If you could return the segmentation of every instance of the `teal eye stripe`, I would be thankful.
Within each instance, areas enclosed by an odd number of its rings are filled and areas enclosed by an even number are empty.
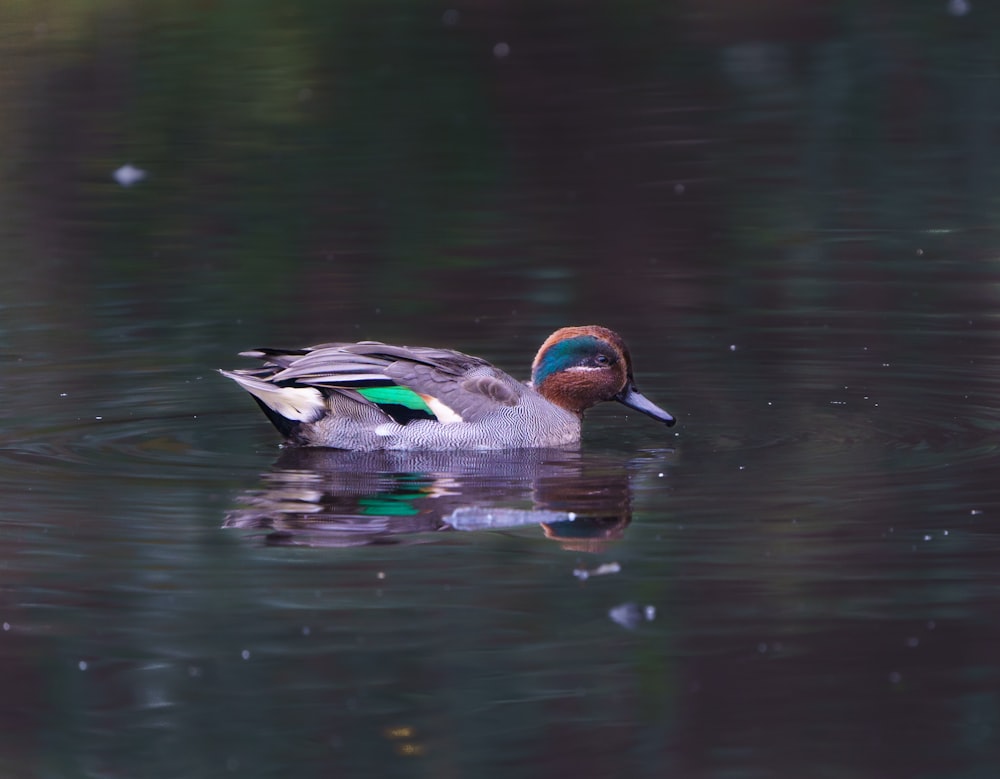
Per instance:
[[[424,412],[433,417],[433,412],[419,395],[411,389],[400,386],[392,386],[388,387],[370,387],[357,390],[364,398],[377,405],[390,404],[400,405],[410,409]]]
[[[578,364],[587,357],[600,351],[601,340],[588,335],[577,337],[554,343],[545,352],[535,370],[533,380],[536,386],[540,384],[551,375],[567,369]]]

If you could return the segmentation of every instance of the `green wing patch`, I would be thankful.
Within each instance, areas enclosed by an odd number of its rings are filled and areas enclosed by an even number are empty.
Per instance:
[[[400,386],[391,386],[387,387],[373,387],[361,388],[356,391],[371,402],[377,405],[398,405],[415,411],[422,412],[433,418],[435,415],[420,395],[408,388]]]

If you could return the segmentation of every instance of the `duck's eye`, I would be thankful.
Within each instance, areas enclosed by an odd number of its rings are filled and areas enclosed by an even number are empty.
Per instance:
[[[602,354],[598,354],[595,358],[595,362],[599,365],[609,365],[611,362],[610,358],[606,355]]]

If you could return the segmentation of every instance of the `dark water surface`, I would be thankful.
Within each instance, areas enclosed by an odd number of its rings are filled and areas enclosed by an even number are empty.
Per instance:
[[[1000,267],[997,250],[998,27],[988,8],[943,2],[826,9],[787,1],[750,13],[737,4],[650,6],[476,3],[475,7],[356,3],[138,4],[109,2],[0,9],[7,72],[0,83],[0,258],[5,276],[0,296],[0,774],[43,777],[390,776],[987,778],[1000,769],[1000,412]],[[361,338],[458,347],[525,378],[536,346],[558,325],[611,325],[629,340],[641,390],[679,418],[671,430],[616,405],[590,411],[580,451],[402,455],[284,450],[252,402],[214,371],[240,365],[239,349]],[[127,162],[147,173],[129,188],[111,178]]]

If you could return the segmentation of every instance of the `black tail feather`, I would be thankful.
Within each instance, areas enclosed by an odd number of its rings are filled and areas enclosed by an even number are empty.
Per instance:
[[[254,395],[251,396],[281,435],[288,439],[293,438],[302,423],[298,421],[289,419],[279,414]]]

